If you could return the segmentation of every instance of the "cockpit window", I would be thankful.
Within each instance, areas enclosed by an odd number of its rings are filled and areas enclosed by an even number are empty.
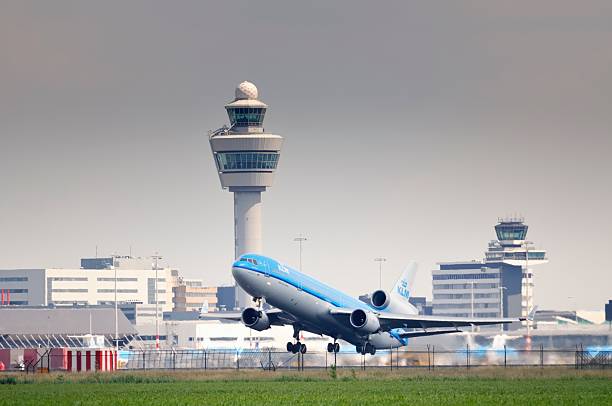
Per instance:
[[[258,263],[255,259],[242,257],[240,260],[243,261],[245,261],[255,265],[258,265]]]

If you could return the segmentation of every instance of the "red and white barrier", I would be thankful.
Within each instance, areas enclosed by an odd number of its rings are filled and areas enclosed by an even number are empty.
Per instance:
[[[67,361],[66,370],[75,372],[86,371],[112,371],[116,370],[117,360],[117,355],[115,350],[75,350],[71,349],[66,352]]]

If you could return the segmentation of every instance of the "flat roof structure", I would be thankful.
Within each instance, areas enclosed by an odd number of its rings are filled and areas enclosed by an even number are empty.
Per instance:
[[[98,307],[53,308],[37,307],[0,307],[0,348],[72,347],[86,346],[83,339],[86,335],[103,336],[108,346],[112,346],[112,342],[115,332],[115,315],[114,308]],[[119,339],[130,341],[137,333],[136,329],[120,310],[117,315]]]

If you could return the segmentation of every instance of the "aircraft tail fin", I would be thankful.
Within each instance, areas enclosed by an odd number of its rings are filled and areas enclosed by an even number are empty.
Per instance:
[[[413,288],[414,281],[417,269],[417,264],[414,262],[410,262],[403,272],[401,276],[394,286],[392,290],[392,294],[406,301],[407,302],[412,292]]]

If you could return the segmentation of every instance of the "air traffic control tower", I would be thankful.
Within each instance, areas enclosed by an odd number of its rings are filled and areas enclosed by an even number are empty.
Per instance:
[[[274,176],[278,163],[283,140],[281,136],[268,133],[263,129],[263,121],[268,106],[258,99],[258,90],[254,84],[246,81],[239,84],[235,91],[235,100],[225,105],[230,121],[230,127],[225,126],[209,133],[210,144],[222,188],[227,189],[234,194],[234,211],[235,257],[248,253],[262,253],[262,208],[261,193],[273,184]],[[250,305],[250,296],[236,285],[236,300],[240,308]]]

